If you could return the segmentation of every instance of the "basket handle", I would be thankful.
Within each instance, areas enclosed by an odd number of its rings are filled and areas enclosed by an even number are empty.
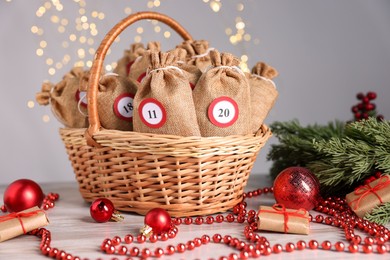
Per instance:
[[[106,56],[108,50],[119,34],[136,21],[148,19],[157,20],[164,23],[169,26],[174,30],[185,40],[191,40],[192,38],[190,34],[177,22],[173,19],[163,14],[155,12],[137,12],[125,18],[115,25],[106,35],[102,41],[96,52],[90,72],[89,84],[87,96],[88,96],[88,104],[89,126],[85,133],[85,137],[88,145],[95,147],[101,146],[93,139],[93,135],[101,129],[100,121],[97,109],[97,100],[98,86],[105,56]]]

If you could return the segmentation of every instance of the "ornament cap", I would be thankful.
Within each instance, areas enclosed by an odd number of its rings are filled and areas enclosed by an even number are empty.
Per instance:
[[[120,214],[120,212],[116,210],[114,210],[113,215],[112,213],[111,220],[112,220],[116,222],[120,222],[124,220],[124,216]]]
[[[148,225],[144,225],[140,230],[140,234],[144,235],[147,239],[148,238],[153,234],[153,230],[152,227],[151,227]]]

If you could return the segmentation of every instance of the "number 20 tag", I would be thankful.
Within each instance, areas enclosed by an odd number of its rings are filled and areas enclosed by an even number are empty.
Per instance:
[[[126,121],[132,121],[133,115],[133,101],[134,95],[133,95],[129,93],[124,93],[120,95],[115,99],[113,108],[116,116]]]
[[[138,110],[140,118],[144,124],[151,128],[159,128],[163,126],[165,124],[166,120],[166,111],[163,105],[157,100],[153,98],[148,98],[143,100],[142,100],[139,106]]]
[[[228,97],[224,96],[223,96],[213,100],[208,109],[208,116],[211,122],[215,125],[223,128],[228,127],[232,125],[237,121],[239,113],[239,111],[237,103],[232,99]]]

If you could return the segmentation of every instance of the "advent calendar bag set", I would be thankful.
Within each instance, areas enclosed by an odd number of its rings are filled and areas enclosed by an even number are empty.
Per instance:
[[[260,150],[272,134],[263,121],[277,97],[277,92],[267,75],[259,68],[254,72],[262,74],[257,76],[245,75],[238,66],[240,61],[231,54],[221,52],[208,46],[207,41],[195,41],[183,27],[170,17],[156,12],[139,12],[131,15],[122,20],[107,33],[96,52],[91,69],[80,78],[78,89],[71,90],[85,95],[63,106],[77,106],[60,109],[70,113],[67,117],[76,117],[88,123],[69,125],[59,130],[73,168],[82,197],[90,203],[98,198],[109,198],[118,210],[145,214],[152,208],[163,208],[176,217],[204,215],[227,211],[241,201],[253,165]],[[169,26],[183,38],[184,42],[168,52],[162,52],[158,43],[150,43],[146,49],[140,44],[134,44],[119,61],[117,69],[108,74],[103,71],[104,60],[109,48],[122,31],[137,21],[146,19],[157,20]],[[76,94],[65,95],[64,91],[51,100],[49,84],[36,97],[45,100],[42,104],[52,103],[59,98],[76,99]],[[267,104],[261,104],[261,110],[252,108],[264,100]],[[265,72],[272,70],[268,66]],[[267,74],[275,76],[276,72]],[[52,106],[55,113],[57,108]]]

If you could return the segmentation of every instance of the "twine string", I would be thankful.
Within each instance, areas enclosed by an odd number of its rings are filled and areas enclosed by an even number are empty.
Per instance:
[[[390,184],[390,179],[388,175],[386,175],[381,177],[376,185],[372,187],[369,183],[356,189],[354,192],[355,195],[360,196],[350,202],[350,207],[354,202],[354,206],[353,209],[356,210],[359,208],[359,205],[363,198],[364,198],[370,194],[374,194],[378,199],[381,204],[383,203],[382,199],[378,193],[377,192],[386,187]]]
[[[179,67],[170,65],[169,66],[158,68],[152,70],[148,70],[147,73],[148,74],[152,73],[153,72],[159,71],[163,71],[171,69],[173,69],[179,71],[182,75],[183,73],[183,72]]]
[[[259,216],[261,212],[267,213],[278,214],[283,215],[284,219],[284,231],[286,234],[289,228],[288,227],[289,216],[290,217],[296,217],[309,219],[309,217],[305,216],[307,212],[305,209],[301,208],[295,211],[287,211],[286,207],[282,204],[275,204],[272,206],[273,210],[261,209],[259,210],[258,214]]]
[[[210,47],[212,48],[208,48],[205,53],[200,54],[192,56],[191,59],[194,59],[204,57],[208,55],[209,55],[210,51],[214,50],[216,48]]]
[[[276,85],[273,80],[267,78],[256,74],[253,74],[251,75],[259,79],[267,81],[271,83],[276,90]]]
[[[26,234],[27,233],[23,223],[22,218],[27,218],[36,215],[41,212],[44,212],[41,210],[37,210],[29,212],[25,213],[21,212],[17,213],[15,212],[4,216],[0,216],[0,223],[3,222],[17,218],[22,228],[24,234]]]

